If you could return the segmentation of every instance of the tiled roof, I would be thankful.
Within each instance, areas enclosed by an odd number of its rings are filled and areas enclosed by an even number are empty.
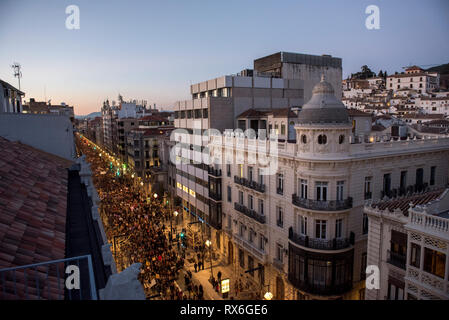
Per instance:
[[[412,114],[404,115],[403,118],[420,119],[444,119],[445,115],[443,114],[420,114],[414,113],[416,114]]]
[[[392,212],[397,209],[400,209],[404,215],[408,216],[408,210],[410,206],[410,203],[412,203],[412,207],[425,204],[436,199],[443,193],[444,189],[439,189],[439,190],[422,193],[400,198],[393,199],[380,202],[372,205],[373,208],[377,208],[381,210],[388,210]]]
[[[349,117],[350,116],[360,116],[371,117],[371,114],[369,113],[364,112],[360,110],[352,108],[348,108]]]
[[[68,169],[72,162],[33,148],[18,142],[12,142],[0,137],[0,199],[0,269],[65,258],[66,219]],[[17,277],[23,277],[23,273],[17,272]],[[51,282],[57,279],[49,277]]]

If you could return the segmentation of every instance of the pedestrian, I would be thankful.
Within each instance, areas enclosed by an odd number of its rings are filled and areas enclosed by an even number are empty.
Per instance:
[[[197,272],[197,268],[198,266],[196,262],[194,264],[195,274]]]
[[[203,295],[204,291],[203,293],[203,288],[201,284],[199,286],[199,299],[202,300],[203,299]]]
[[[217,276],[218,282],[221,282],[221,275],[222,277],[221,271],[218,271]]]

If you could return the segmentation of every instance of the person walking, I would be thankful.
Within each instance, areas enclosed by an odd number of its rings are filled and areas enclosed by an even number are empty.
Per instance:
[[[195,274],[197,272],[197,268],[198,266],[196,262],[195,261],[194,266]]]

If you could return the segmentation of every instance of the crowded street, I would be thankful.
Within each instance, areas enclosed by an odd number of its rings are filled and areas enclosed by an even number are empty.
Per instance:
[[[134,176],[123,167],[118,167],[118,161],[85,138],[77,138],[76,144],[79,153],[86,156],[86,160],[91,164],[93,180],[101,200],[101,214],[108,240],[113,244],[113,250],[119,272],[136,261],[143,264],[139,278],[145,289],[147,298],[152,298],[176,300],[185,299],[203,299],[203,289],[192,285],[191,292],[183,293],[175,281],[179,276],[184,264],[184,251],[177,245],[172,245],[169,240],[170,226],[166,227],[169,212],[160,199],[156,197],[146,197],[138,182],[134,180]]]

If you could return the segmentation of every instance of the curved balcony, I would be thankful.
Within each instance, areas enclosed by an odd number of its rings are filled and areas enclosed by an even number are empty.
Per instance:
[[[253,219],[262,224],[265,224],[266,222],[266,218],[265,216],[260,214],[254,210],[252,210],[238,203],[234,203],[234,209],[238,211]]]
[[[250,181],[245,178],[236,176],[234,176],[234,182],[245,187],[252,189],[261,193],[264,193],[265,191],[265,185],[257,182],[255,181]]]
[[[318,253],[300,249],[289,243],[289,263],[288,278],[291,284],[298,289],[303,291],[309,294],[323,296],[334,296],[341,295],[351,290],[353,277],[354,249],[337,253]]]
[[[335,200],[321,201],[317,200],[305,199],[299,197],[294,193],[292,196],[292,202],[295,206],[303,208],[308,209],[319,211],[340,211],[350,209],[352,208],[353,200],[350,196],[345,200]]]
[[[354,234],[355,233],[351,232],[351,238],[336,238],[329,240],[313,238],[306,236],[300,235],[294,232],[292,226],[289,229],[289,240],[298,245],[303,247],[315,249],[320,250],[339,250],[347,248],[354,244]]]

